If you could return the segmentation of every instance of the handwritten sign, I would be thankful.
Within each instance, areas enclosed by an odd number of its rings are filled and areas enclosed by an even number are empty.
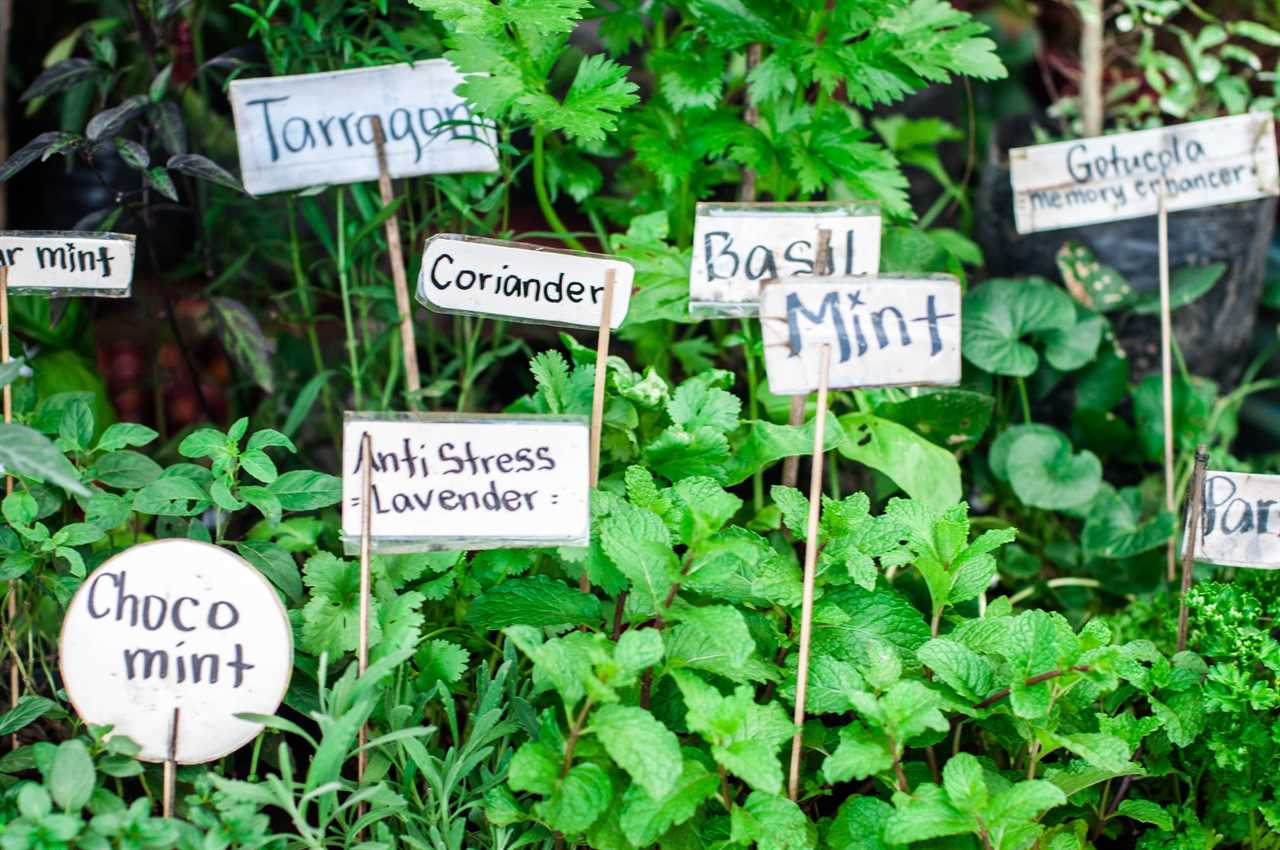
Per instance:
[[[614,292],[609,327],[618,328],[627,314],[635,269],[624,260],[607,255],[547,248],[522,243],[438,233],[426,242],[416,298],[428,308],[441,312],[499,317],[521,321],[597,328],[601,320],[606,270],[614,269]]]
[[[1196,541],[1195,557],[1197,561],[1230,566],[1260,568],[1280,568],[1280,476],[1225,472],[1207,471],[1205,475],[1200,539]]]
[[[380,118],[385,135],[389,173],[395,178],[427,174],[497,170],[494,130],[474,117],[464,100],[453,92],[463,78],[448,60],[436,60],[316,74],[234,80],[229,87],[244,186],[249,193],[256,195],[321,185],[359,182],[378,178],[372,118]]]
[[[371,539],[381,551],[532,546],[585,545],[589,535],[588,428],[586,418],[443,415],[406,415],[391,419],[350,412],[344,425],[342,532],[348,543],[357,543],[361,530],[364,461],[359,450],[364,434],[370,434],[372,452]]]
[[[60,666],[68,697],[83,721],[108,725],[140,744],[142,760],[166,761],[174,707],[180,710],[176,754],[177,763],[194,764],[221,758],[252,740],[263,726],[236,718],[236,713],[274,714],[283,698],[292,669],[292,641],[289,621],[275,591],[253,567],[234,554],[217,546],[186,539],[167,539],[136,545],[108,559],[88,576],[72,600],[63,622],[60,646]]]
[[[765,288],[759,305],[769,390],[780,395],[801,395],[819,388],[822,346],[830,346],[829,388],[926,385],[943,386],[958,384],[961,376],[960,337],[961,292],[957,279],[943,275],[927,278],[888,278],[783,281]]]
[[[690,312],[708,315],[755,315],[762,283],[779,278],[814,275],[819,228],[829,231],[825,268],[833,275],[856,275],[875,274],[879,267],[881,221],[877,206],[868,203],[838,204],[824,203],[698,203],[696,211],[690,279]]]
[[[1167,210],[1173,211],[1256,199],[1280,193],[1280,178],[1272,114],[1252,113],[1134,132],[1020,148],[1009,151],[1017,230],[1024,233],[1155,215],[1163,188]]]
[[[31,293],[65,296],[72,295],[92,295],[102,297],[127,297],[130,293],[134,267],[135,236],[126,234],[65,231],[0,231],[0,267],[8,268],[8,287],[14,294]]]

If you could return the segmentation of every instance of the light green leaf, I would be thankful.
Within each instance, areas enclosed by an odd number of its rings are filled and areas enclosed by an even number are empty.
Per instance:
[[[671,791],[681,770],[682,760],[679,741],[671,731],[646,710],[639,707],[613,704],[600,707],[591,718],[590,727],[608,754],[653,799],[661,799]]]

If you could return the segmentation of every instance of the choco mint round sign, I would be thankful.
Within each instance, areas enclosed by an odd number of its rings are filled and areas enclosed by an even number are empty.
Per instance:
[[[83,721],[109,726],[141,745],[141,759],[160,762],[167,759],[174,708],[180,710],[175,756],[178,763],[193,764],[220,758],[252,740],[263,726],[236,717],[240,713],[273,714],[283,698],[292,668],[292,640],[288,620],[276,592],[256,570],[240,557],[220,547],[181,538],[139,544],[109,559],[89,575],[72,600],[63,622],[59,664],[68,697]]]

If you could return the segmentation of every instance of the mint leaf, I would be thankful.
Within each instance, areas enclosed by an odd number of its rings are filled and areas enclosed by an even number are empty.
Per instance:
[[[608,754],[652,799],[661,799],[672,790],[681,769],[682,759],[679,741],[671,731],[642,707],[615,705],[604,705],[592,715],[590,727]]]

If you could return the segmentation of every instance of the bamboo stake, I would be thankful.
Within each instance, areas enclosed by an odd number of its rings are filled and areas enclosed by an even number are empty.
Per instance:
[[[1188,495],[1189,505],[1187,512],[1186,537],[1182,560],[1181,588],[1177,637],[1177,652],[1185,651],[1188,635],[1188,611],[1186,598],[1193,582],[1194,560],[1197,541],[1204,531],[1200,527],[1204,501],[1204,480],[1209,457],[1207,447],[1201,444],[1197,448],[1191,489]]]
[[[20,685],[16,624],[17,616],[16,579],[10,579],[7,584],[6,599],[6,620],[8,633],[7,638],[11,648],[9,672],[10,698],[10,708],[18,704]],[[10,360],[10,328],[8,304],[8,267],[0,267],[0,365]],[[6,425],[12,422],[12,399],[11,384],[6,384],[0,391],[2,395],[3,420]],[[4,477],[4,489],[6,497],[13,492],[13,478],[6,473]],[[17,749],[19,745],[17,733],[11,736],[12,749]]]
[[[831,270],[827,261],[831,234],[829,229],[819,228],[815,239],[814,276],[828,276]],[[784,486],[795,487],[798,481],[800,457],[792,454],[783,460],[781,482]],[[790,426],[797,427],[804,424],[807,396],[802,394],[791,397],[788,422]]]
[[[180,710],[176,705],[173,709],[168,749],[168,754],[163,766],[163,782],[162,817],[169,818],[173,816],[173,807],[176,788],[176,760]]]
[[[1082,28],[1080,44],[1082,75],[1080,86],[1083,134],[1086,138],[1102,135],[1104,120],[1103,82],[1104,45],[1104,12],[1102,0],[1086,0],[1078,5],[1080,11]]]
[[[796,728],[793,736],[790,762],[789,795],[791,800],[797,800],[799,788],[799,778],[807,686],[818,541],[818,531],[823,481],[823,468],[830,357],[830,347],[825,345],[821,348],[820,373],[814,427],[813,456],[811,466],[803,583],[799,652],[793,722]]]
[[[1161,350],[1163,409],[1164,450],[1166,509],[1171,513],[1175,512],[1174,449],[1172,387],[1172,331],[1168,242],[1168,223],[1164,189],[1161,183],[1158,198],[1158,233],[1161,328]],[[1167,547],[1167,579],[1171,582],[1175,580],[1175,555],[1176,539],[1171,539]]]
[[[739,199],[744,202],[754,202],[756,198],[756,190],[757,176],[755,170],[749,167],[744,167],[741,177]],[[747,124],[754,128],[759,124],[759,109],[751,94],[750,85],[744,88],[744,97],[745,107],[743,117]],[[749,45],[747,49],[745,75],[749,75],[753,69],[761,63],[764,49],[760,43]]]
[[[397,307],[400,318],[400,334],[402,345],[405,372],[406,398],[409,409],[415,411],[419,409],[420,377],[415,335],[412,320],[412,303],[410,299],[397,215],[393,214],[385,218],[384,225]],[[391,178],[388,168],[385,147],[385,139],[380,118],[374,115],[372,119],[379,176],[378,181],[381,200],[385,208],[394,202]]]
[[[371,569],[371,518],[372,459],[371,436],[366,432],[362,438],[360,447],[363,469],[361,503],[361,534],[359,558],[359,595],[358,674],[363,677],[368,667]],[[367,739],[367,724],[362,724],[358,735],[357,778],[358,784],[362,782],[367,764],[367,752],[363,749]]]
[[[605,272],[603,301],[600,323],[598,329],[590,434],[590,465],[589,478],[590,486],[593,490],[598,484],[604,408],[604,401],[607,371],[607,364],[611,335],[611,321],[615,284],[615,270],[609,267]],[[585,570],[579,580],[580,589],[586,593],[591,586]]]

